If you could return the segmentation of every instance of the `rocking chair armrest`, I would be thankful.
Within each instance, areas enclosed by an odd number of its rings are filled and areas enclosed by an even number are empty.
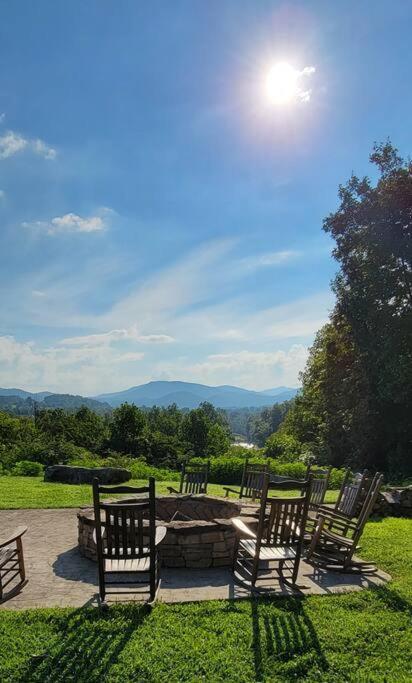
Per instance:
[[[233,488],[225,486],[222,486],[223,490],[227,492],[227,495],[230,492],[237,494],[239,494],[239,490],[237,490]]]
[[[343,545],[351,548],[354,544],[354,542],[351,538],[340,535],[330,531],[324,528],[322,530],[322,536],[328,540],[336,544]]]
[[[167,489],[169,493],[172,493],[179,494],[179,491],[176,489],[170,486],[167,486]]]
[[[317,515],[317,519],[322,518],[333,522],[335,519],[337,523],[338,522],[345,524],[349,528],[355,528],[356,526],[355,522],[350,518],[335,511],[331,509],[321,507],[316,511]]]
[[[9,537],[0,541],[0,548],[7,546],[18,539],[25,534],[27,530],[27,526],[20,526]]]
[[[157,526],[156,529],[155,540],[155,544],[156,546],[162,542],[162,541],[165,537],[167,532],[167,528],[164,526]]]
[[[231,519],[232,524],[235,526],[237,532],[239,532],[242,534],[251,538],[256,539],[256,534],[245,524],[243,520],[238,517],[236,517]]]

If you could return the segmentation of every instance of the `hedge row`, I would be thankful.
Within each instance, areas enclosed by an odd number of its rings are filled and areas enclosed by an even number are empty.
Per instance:
[[[218,457],[210,459],[210,470],[209,481],[212,483],[227,484],[240,484],[245,460],[239,457]],[[273,474],[299,479],[304,479],[307,467],[303,462],[283,463],[271,458],[253,458],[248,459],[250,463],[269,464],[269,470]],[[336,489],[340,488],[346,470],[334,468],[331,473],[329,488]],[[313,467],[314,470],[323,468]],[[201,458],[195,461],[202,462]]]

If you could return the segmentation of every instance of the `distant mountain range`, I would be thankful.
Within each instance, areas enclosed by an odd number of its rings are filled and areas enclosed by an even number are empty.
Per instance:
[[[279,387],[259,392],[228,385],[214,386],[178,381],[154,381],[145,384],[133,387],[123,391],[96,396],[95,399],[102,400],[115,407],[125,402],[133,403],[137,405],[150,407],[155,405],[160,406],[167,406],[175,403],[180,408],[194,408],[204,401],[212,403],[215,407],[224,408],[263,407],[294,398],[298,390],[294,388],[284,387]]]
[[[165,407],[174,403],[180,408],[197,408],[201,402],[207,401],[219,408],[256,408],[268,406],[293,398],[297,392],[297,388],[278,387],[259,392],[244,389],[230,385],[212,386],[187,382],[171,381],[154,381],[145,384],[133,387],[123,391],[99,395],[94,397],[86,397],[68,394],[56,394],[48,391],[32,393],[18,388],[0,388],[0,409],[13,409],[21,413],[31,412],[30,406],[32,401],[36,402],[40,408],[63,408],[67,410],[75,410],[84,405],[99,413],[104,413],[126,402],[141,406],[150,407],[154,406]]]
[[[61,394],[54,394],[50,392],[39,392],[33,393],[18,389],[8,389],[0,388],[0,410],[4,410],[18,414],[25,415],[29,415],[33,414],[33,402],[40,408],[62,408],[68,411],[73,411],[85,406],[97,413],[102,414],[110,412],[112,408],[109,404],[90,398],[84,397],[79,395]]]

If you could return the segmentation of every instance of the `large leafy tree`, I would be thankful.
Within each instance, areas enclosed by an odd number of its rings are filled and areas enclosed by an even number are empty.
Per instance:
[[[341,266],[334,284],[337,300],[336,313],[347,321],[351,331],[358,362],[366,379],[368,396],[368,408],[369,460],[382,468],[404,471],[411,466],[412,450],[412,185],[412,163],[404,162],[390,142],[375,147],[370,158],[380,171],[376,186],[367,178],[359,179],[353,176],[345,187],[340,188],[340,209],[325,220],[324,227],[336,241],[335,255]]]
[[[369,178],[352,177],[339,191],[340,203],[338,210],[325,218],[324,228],[335,240],[334,256],[338,260],[340,268],[333,285],[337,300],[330,322],[319,334],[312,349],[307,367],[303,375],[303,393],[286,419],[291,429],[307,442],[315,443],[329,460],[338,464],[347,462],[379,468],[404,474],[411,470],[412,444],[412,164],[401,159],[393,145],[388,143],[374,147],[370,160],[378,168],[378,178],[374,185]]]

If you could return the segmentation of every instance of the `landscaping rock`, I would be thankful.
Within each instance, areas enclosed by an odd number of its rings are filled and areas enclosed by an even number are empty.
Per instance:
[[[372,513],[383,517],[388,516],[397,516],[412,517],[412,486],[398,488],[392,487],[385,491],[381,491],[379,494]]]
[[[131,472],[123,468],[106,467],[98,468],[89,468],[73,466],[59,465],[54,465],[46,468],[44,478],[44,482],[57,482],[71,484],[91,484],[94,477],[98,477],[100,484],[119,484],[127,481],[132,478]]]

